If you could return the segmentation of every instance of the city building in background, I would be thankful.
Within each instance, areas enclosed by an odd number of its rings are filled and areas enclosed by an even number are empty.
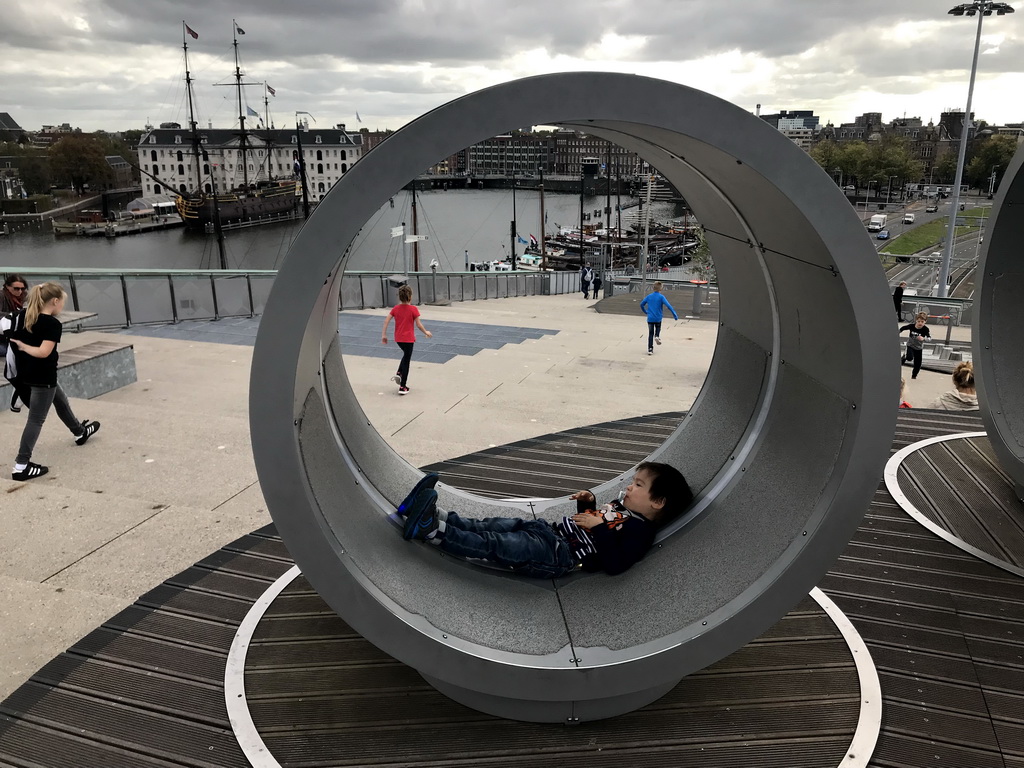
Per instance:
[[[219,194],[247,185],[251,189],[282,179],[297,179],[299,172],[299,145],[305,162],[307,186],[311,200],[319,200],[363,156],[362,133],[348,133],[343,123],[331,128],[310,128],[307,123],[301,123],[299,129],[259,129],[246,132],[245,164],[243,168],[241,137],[236,129],[201,129],[197,130],[200,155],[198,169],[195,165],[191,134],[175,124],[165,124],[144,134],[138,147],[138,161],[143,173],[142,187],[145,195],[158,195],[167,191],[212,193],[214,180]]]

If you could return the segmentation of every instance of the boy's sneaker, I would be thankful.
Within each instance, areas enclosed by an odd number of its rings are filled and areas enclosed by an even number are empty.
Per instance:
[[[439,522],[436,505],[437,501],[437,493],[432,487],[424,490],[416,496],[408,511],[402,537],[407,540],[425,540],[437,531]]]
[[[653,355],[653,349],[649,349],[648,352],[649,355]]]
[[[399,395],[405,395],[409,393],[409,388],[405,386],[400,386],[398,392]]]
[[[428,473],[417,482],[412,490],[397,508],[397,513],[401,516],[406,516],[409,510],[413,504],[417,495],[425,489],[433,489],[439,479],[438,473]]]
[[[401,384],[401,376],[397,373],[391,377],[391,380],[396,384]]]
[[[82,424],[84,430],[82,434],[75,438],[75,443],[80,446],[85,444],[93,434],[97,432],[101,425],[98,421],[93,421],[85,420]]]
[[[19,471],[12,471],[12,477],[14,481],[26,481],[33,478],[39,477],[48,473],[48,467],[30,462],[29,462],[23,470]]]
[[[660,337],[655,337],[655,342],[657,345],[661,345],[662,343]]]

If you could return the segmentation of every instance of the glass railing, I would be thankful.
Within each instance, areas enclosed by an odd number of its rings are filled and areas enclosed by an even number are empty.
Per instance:
[[[47,281],[59,282],[67,290],[71,310],[96,313],[82,324],[87,328],[120,328],[140,324],[172,323],[187,320],[212,320],[231,317],[250,317],[262,314],[276,275],[275,270],[119,270],[91,268],[48,269],[0,268],[0,274],[18,272],[32,284]],[[343,277],[339,298],[339,310],[391,307],[397,302],[397,288],[405,279],[413,288],[417,303],[456,302],[539,295],[555,295],[579,292],[580,277],[577,271],[551,272],[502,272],[412,273],[407,276],[388,273],[348,271]],[[608,273],[607,286],[620,271]],[[670,282],[672,277],[660,274],[658,278]]]

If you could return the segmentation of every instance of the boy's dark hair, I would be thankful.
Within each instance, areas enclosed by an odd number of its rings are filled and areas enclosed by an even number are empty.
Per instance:
[[[410,285],[401,285],[398,291],[398,297],[400,301],[404,302],[408,302],[412,301],[413,291]]]
[[[664,505],[658,516],[658,524],[665,524],[683,512],[693,499],[693,493],[683,475],[676,468],[664,463],[652,462],[643,462],[637,466],[637,471],[647,471],[652,477],[649,493],[653,500],[664,501]]]

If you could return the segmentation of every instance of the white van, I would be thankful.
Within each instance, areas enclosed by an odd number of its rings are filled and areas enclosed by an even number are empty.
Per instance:
[[[911,213],[905,213],[903,217],[903,224],[910,224],[914,223],[915,219],[915,214]]]

